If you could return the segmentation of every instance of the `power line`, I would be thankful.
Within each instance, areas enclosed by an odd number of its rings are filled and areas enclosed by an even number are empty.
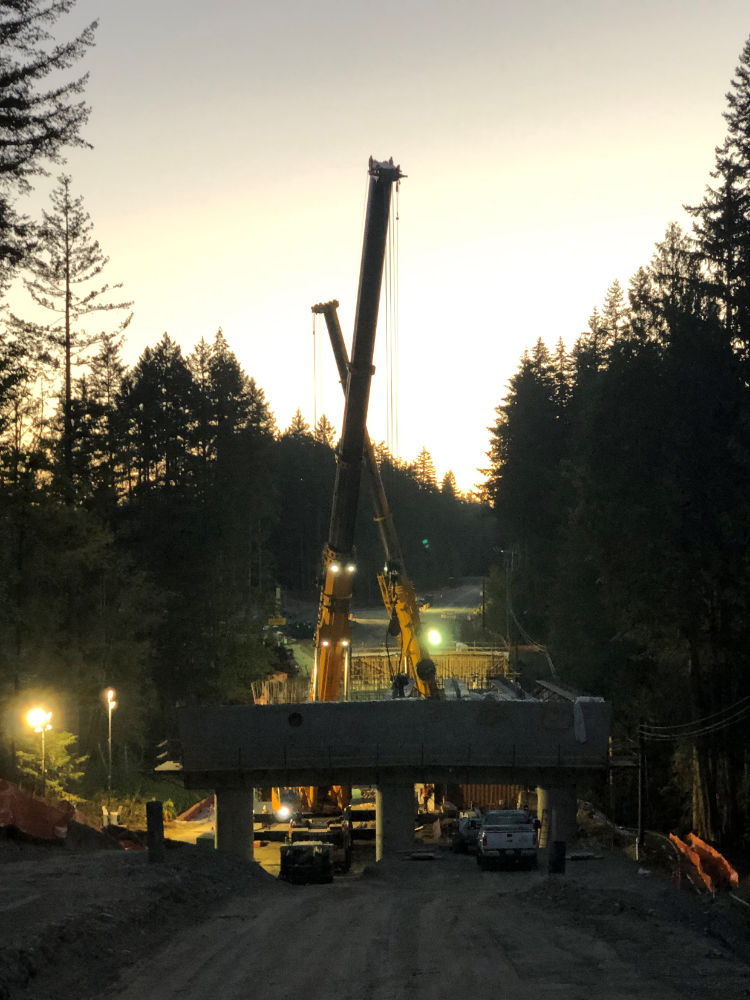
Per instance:
[[[735,703],[709,715],[684,723],[679,723],[666,726],[644,723],[641,728],[653,732],[659,732],[670,733],[675,732],[681,729],[690,728],[707,724],[726,715],[728,712],[732,712],[750,703],[750,695],[744,697]]]
[[[750,696],[746,696],[727,708],[698,720],[669,727],[662,727],[643,725],[639,727],[639,732],[645,740],[666,742],[692,738],[720,731],[736,724],[750,714]]]
[[[555,679],[559,679],[559,676],[546,646],[532,639],[525,630],[518,620],[510,604],[508,610],[523,639],[530,645],[535,647],[544,655],[552,675]]]

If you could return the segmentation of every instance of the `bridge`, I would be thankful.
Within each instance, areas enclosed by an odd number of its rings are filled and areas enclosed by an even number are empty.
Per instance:
[[[258,786],[375,785],[377,809],[376,860],[410,849],[413,842],[414,783],[425,782],[461,784],[506,783],[537,787],[540,813],[545,808],[553,819],[552,839],[570,840],[575,832],[576,786],[601,779],[607,771],[611,710],[601,699],[579,698],[574,701],[499,700],[489,699],[448,701],[409,699],[369,702],[306,703],[259,706],[187,707],[179,714],[183,776],[186,786],[216,791],[216,848],[252,857],[253,789]]]

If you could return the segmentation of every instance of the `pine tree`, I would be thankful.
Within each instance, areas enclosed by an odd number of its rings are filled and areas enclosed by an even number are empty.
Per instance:
[[[452,470],[448,470],[444,476],[441,485],[441,493],[446,496],[455,497],[459,496],[455,476]]]
[[[89,361],[90,374],[82,382],[86,388],[88,404],[85,412],[90,424],[87,452],[73,456],[82,471],[86,467],[93,493],[102,500],[108,516],[112,514],[115,505],[128,489],[127,471],[129,466],[127,428],[125,415],[121,405],[126,368],[122,359],[123,335],[118,333],[103,333],[97,353]],[[78,421],[74,421],[76,432],[74,442],[75,451],[79,453],[84,449],[78,429]]]
[[[313,433],[316,441],[332,449],[336,447],[336,430],[334,426],[328,419],[325,414],[322,414],[316,425]]]
[[[437,476],[433,460],[431,455],[427,448],[423,447],[412,466],[414,477],[422,489],[433,490],[437,490]]]
[[[0,258],[0,292],[29,252],[34,229],[14,210],[17,197],[30,189],[30,178],[45,173],[45,164],[59,161],[65,148],[85,145],[80,133],[88,118],[89,108],[80,98],[88,77],[65,81],[66,71],[76,64],[93,42],[97,22],[93,22],[71,41],[56,43],[49,29],[75,6],[75,0],[6,0],[0,7]]]
[[[738,347],[746,358],[750,355],[750,38],[740,54],[740,61],[726,97],[728,106],[724,114],[728,129],[725,140],[716,150],[715,170],[711,173],[717,185],[707,187],[703,202],[698,206],[685,206],[695,219],[696,238],[707,268],[710,287],[720,305],[720,312],[728,342]]]
[[[93,225],[81,198],[72,198],[70,177],[61,174],[51,196],[52,212],[44,212],[35,253],[27,260],[27,269],[31,276],[23,281],[35,306],[54,314],[50,324],[30,324],[13,316],[14,325],[21,327],[33,327],[50,352],[53,360],[62,359],[64,373],[62,396],[63,428],[63,467],[67,490],[72,488],[73,469],[72,369],[86,363],[91,347],[101,342],[102,332],[84,328],[81,324],[88,317],[104,313],[128,311],[132,302],[111,300],[111,293],[122,286],[98,283],[108,260],[93,236]],[[118,334],[127,327],[132,314],[128,314],[117,326]]]
[[[284,432],[285,435],[298,436],[298,437],[307,436],[312,436],[310,426],[303,416],[299,407],[295,413],[289,426]]]
[[[608,343],[616,343],[620,338],[628,318],[624,294],[619,281],[615,280],[610,286],[606,295],[602,313],[602,329],[605,331]]]
[[[123,393],[123,404],[128,422],[129,444],[137,485],[141,487],[184,485],[188,476],[194,420],[195,385],[192,374],[183,357],[180,347],[166,334],[155,348],[146,348],[135,366],[126,378]]]

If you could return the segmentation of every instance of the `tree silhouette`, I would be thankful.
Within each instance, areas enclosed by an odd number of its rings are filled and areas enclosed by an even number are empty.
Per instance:
[[[42,345],[48,350],[53,361],[62,360],[64,374],[62,395],[63,429],[62,444],[64,477],[67,491],[72,489],[73,467],[72,369],[86,362],[90,349],[102,340],[102,332],[84,328],[81,322],[92,315],[129,310],[132,302],[111,300],[111,294],[122,285],[100,284],[100,277],[109,260],[93,236],[93,224],[83,205],[83,199],[71,197],[71,177],[62,174],[51,196],[52,212],[43,212],[43,221],[39,228],[36,248],[25,264],[31,277],[24,278],[24,284],[35,306],[53,314],[54,318],[49,324],[29,323],[13,315],[12,324],[33,329]],[[132,314],[128,313],[116,326],[120,334],[128,326]]]
[[[71,41],[56,44],[48,29],[73,9],[76,0],[15,0],[0,6],[0,235],[0,292],[5,287],[30,250],[34,228],[14,210],[17,197],[30,189],[30,178],[45,173],[45,164],[59,161],[65,147],[86,145],[80,134],[88,118],[90,108],[79,98],[84,89],[87,75],[65,82],[64,75],[93,43],[97,22],[93,22]]]

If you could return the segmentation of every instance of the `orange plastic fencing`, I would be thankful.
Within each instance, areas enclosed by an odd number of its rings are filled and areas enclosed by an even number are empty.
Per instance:
[[[215,805],[214,800],[214,794],[212,793],[204,799],[190,807],[175,819],[179,821],[203,821],[213,818]]]
[[[703,868],[700,854],[690,846],[675,835],[670,832],[669,837],[672,842],[683,855],[688,859],[706,888],[713,893],[714,890],[714,883],[712,878]]]
[[[688,833],[687,840],[690,846],[699,857],[704,870],[709,873],[714,882],[718,886],[727,886],[733,888],[737,888],[739,884],[739,877],[737,872],[726,858],[714,848],[692,833]]]
[[[31,837],[44,840],[60,840],[65,838],[69,821],[78,817],[74,808],[68,801],[53,803],[45,799],[37,798],[8,781],[0,778],[0,827],[12,827]]]

